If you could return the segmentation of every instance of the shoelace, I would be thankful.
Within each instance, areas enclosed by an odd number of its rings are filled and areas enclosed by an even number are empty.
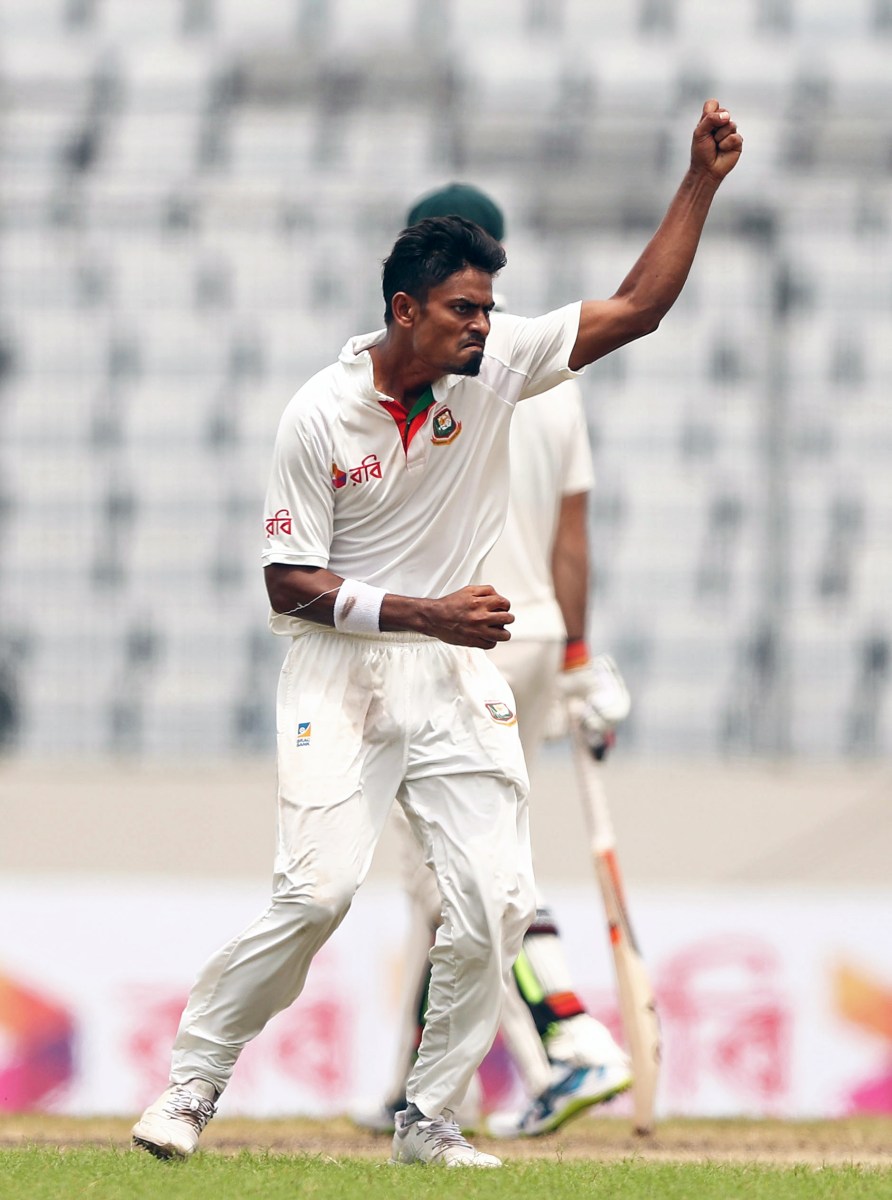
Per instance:
[[[173,1091],[165,1103],[163,1110],[167,1116],[188,1121],[200,1134],[215,1114],[216,1108],[213,1102],[185,1088],[180,1087]]]
[[[457,1122],[439,1117],[423,1121],[418,1121],[418,1129],[428,1141],[436,1142],[444,1147],[451,1146],[460,1146],[473,1149],[464,1137]]]

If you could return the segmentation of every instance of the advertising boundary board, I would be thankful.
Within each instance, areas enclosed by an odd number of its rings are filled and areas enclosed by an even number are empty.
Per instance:
[[[892,983],[888,954],[892,889],[662,888],[639,889],[628,900],[654,985],[663,1034],[663,1059],[656,1115],[804,1117],[892,1112],[892,1047],[889,1030]],[[171,1041],[189,988],[203,961],[268,904],[266,887],[234,882],[31,876],[4,878],[0,891],[0,1111],[125,1114],[136,1112],[165,1086]],[[314,961],[304,994],[245,1049],[220,1109],[230,1115],[333,1115],[381,1098],[392,1075],[407,912],[405,899],[397,885],[370,884],[361,890],[344,923]],[[577,988],[593,1013],[622,1036],[611,961],[595,888],[549,888]],[[489,1110],[519,1103],[518,1080],[499,1038],[480,1072],[484,1107]],[[622,1096],[609,1111],[627,1117],[631,1101]]]

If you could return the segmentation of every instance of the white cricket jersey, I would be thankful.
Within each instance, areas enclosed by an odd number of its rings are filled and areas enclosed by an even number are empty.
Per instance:
[[[381,402],[389,399],[375,388],[369,348],[384,338],[385,330],[354,338],[343,348],[338,361],[309,380],[286,406],[277,435],[266,501],[264,562],[316,566],[404,595],[435,598],[481,580],[479,567],[503,528],[508,501],[509,428],[515,403],[575,375],[567,365],[578,331],[580,305],[576,303],[534,319],[495,313],[478,376],[444,375],[432,385],[434,399],[421,426],[404,449],[399,426]],[[307,624],[295,617],[272,614],[269,622],[276,633],[295,634]]]
[[[567,632],[554,592],[551,568],[552,551],[562,497],[590,491],[594,483],[592,456],[580,389],[572,379],[544,394],[537,395],[519,407],[512,422],[510,434],[510,501],[504,530],[484,563],[481,578],[510,600],[515,619],[510,628],[512,640],[562,640]]]

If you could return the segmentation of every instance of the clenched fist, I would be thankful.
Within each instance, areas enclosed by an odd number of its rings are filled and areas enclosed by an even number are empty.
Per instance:
[[[722,180],[736,165],[742,151],[743,139],[728,111],[722,108],[717,100],[709,99],[704,104],[701,118],[693,133],[691,163],[693,167],[707,170],[715,179]]]

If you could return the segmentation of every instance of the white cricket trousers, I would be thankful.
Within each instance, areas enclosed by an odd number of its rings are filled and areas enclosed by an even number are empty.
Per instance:
[[[420,635],[391,634],[363,637],[314,626],[294,639],[280,675],[277,702],[279,796],[273,896],[266,911],[208,961],[192,990],[174,1043],[171,1082],[205,1079],[223,1092],[242,1048],[301,993],[313,956],[341,923],[366,872],[396,795],[439,883],[443,917],[433,950],[429,1008],[420,1051],[407,1088],[407,1096],[429,1117],[456,1106],[496,1036],[505,984],[535,910],[527,805],[528,784],[509,686],[483,651],[452,646]]]
[[[394,809],[391,819],[402,847],[405,890],[411,902],[410,925],[407,943],[407,985],[402,996],[398,1050],[393,1081],[386,1095],[388,1101],[404,1094],[407,1078],[415,1061],[418,1021],[419,987],[426,974],[426,962],[430,945],[431,930],[437,927],[440,910],[439,896],[432,874],[424,865],[402,813]],[[527,771],[532,771],[542,741],[548,713],[555,696],[565,643],[555,641],[510,639],[486,654],[488,660],[497,666],[508,682],[514,696]],[[518,991],[513,977],[509,977],[503,1001],[501,1029],[528,1096],[538,1096],[552,1081],[552,1067],[529,1010]],[[539,810],[539,819],[547,823],[547,810]],[[537,813],[532,810],[531,816],[534,832]]]

